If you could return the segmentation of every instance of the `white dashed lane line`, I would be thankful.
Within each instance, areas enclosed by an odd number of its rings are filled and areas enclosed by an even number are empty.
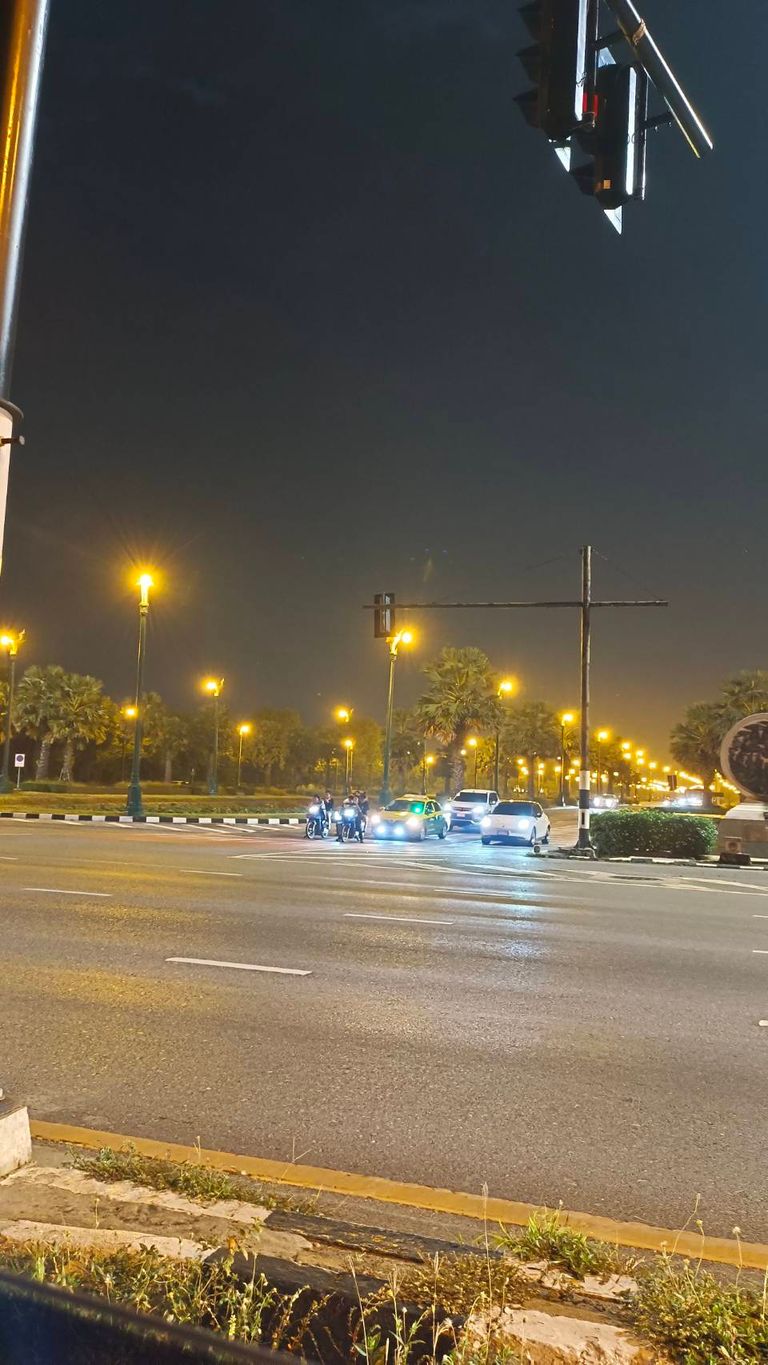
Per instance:
[[[451,919],[431,919],[412,917],[345,912],[343,917],[359,920],[372,920],[410,924],[433,925],[451,925],[456,922]]]
[[[196,959],[185,957],[170,957],[165,960],[169,963],[182,964],[240,970],[292,976],[307,977],[313,973],[309,970],[305,970],[282,967],[217,960],[201,959]]]
[[[112,898],[112,893],[106,893],[88,890],[76,890],[56,888],[28,887],[23,887],[22,891],[44,894],[48,894],[108,898]]]

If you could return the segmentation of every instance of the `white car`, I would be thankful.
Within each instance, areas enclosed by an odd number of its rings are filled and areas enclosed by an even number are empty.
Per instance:
[[[548,842],[550,831],[550,820],[538,802],[525,800],[506,800],[498,802],[490,813],[482,818],[480,824],[482,845],[490,845],[493,841],[522,844],[532,847]]]
[[[498,792],[490,789],[462,789],[443,808],[450,814],[450,824],[452,829],[464,827],[478,827],[484,817],[494,809],[499,800]]]
[[[619,808],[619,799],[614,793],[592,793],[590,801],[590,808],[596,810],[606,810]]]

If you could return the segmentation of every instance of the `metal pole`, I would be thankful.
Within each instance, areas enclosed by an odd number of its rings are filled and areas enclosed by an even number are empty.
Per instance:
[[[6,0],[0,20],[0,58],[2,62],[0,102],[0,135],[2,139],[0,158],[0,401],[15,420],[22,415],[7,402],[10,390],[24,238],[48,15],[48,0]],[[3,546],[10,453],[10,445],[0,448],[0,567]]]
[[[11,790],[10,773],[10,750],[12,713],[15,685],[15,673],[17,650],[11,646],[9,650],[9,667],[8,700],[6,719],[6,732],[4,741],[2,771],[2,775],[0,779],[0,791],[5,793]]]
[[[380,799],[382,805],[387,805],[392,799],[389,782],[393,718],[395,668],[397,657],[397,646],[392,641],[389,652],[389,671],[387,703],[382,785]]]
[[[560,756],[561,772],[560,795],[560,803],[561,807],[565,807],[566,803],[565,782],[566,782],[565,773],[565,725],[561,722],[561,737]]]
[[[128,815],[139,816],[144,814],[140,780],[142,736],[143,732],[143,713],[142,709],[144,668],[146,645],[146,632],[148,609],[148,601],[141,600],[139,607],[139,630],[135,701],[136,713],[134,727],[134,737],[131,776],[128,791],[126,809]]]
[[[475,745],[474,754],[474,768],[473,785],[476,789],[477,785],[478,756],[478,749]]]
[[[243,736],[240,732],[239,739],[238,759],[237,766],[237,775],[236,786],[239,791],[240,786],[242,758]]]
[[[426,768],[427,770],[426,758],[427,738],[423,740],[421,769],[422,771],[422,795],[426,795]]]
[[[590,703],[591,601],[592,546],[583,546],[582,551],[581,650],[581,699],[580,732],[579,815],[577,850],[588,854],[592,852],[590,833],[590,813],[589,710]]]
[[[213,744],[212,765],[209,783],[209,795],[214,796],[218,795],[218,763],[219,741],[219,692],[218,688],[214,695],[214,731]]]
[[[499,793],[500,757],[500,726],[497,725],[495,736],[494,774],[494,790]]]

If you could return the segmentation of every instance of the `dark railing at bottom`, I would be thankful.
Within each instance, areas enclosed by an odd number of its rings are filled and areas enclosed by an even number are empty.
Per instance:
[[[214,1333],[164,1322],[161,1318],[139,1313],[98,1298],[47,1285],[0,1270],[0,1365],[199,1365],[234,1365],[259,1362],[263,1365],[287,1365],[292,1357],[263,1347],[231,1343]]]

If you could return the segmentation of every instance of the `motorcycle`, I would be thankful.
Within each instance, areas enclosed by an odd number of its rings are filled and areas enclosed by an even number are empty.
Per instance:
[[[329,835],[328,823],[322,805],[313,803],[308,809],[305,833],[306,839],[325,839]]]
[[[363,827],[358,828],[358,813],[353,809],[344,807],[334,812],[333,818],[336,826],[336,837],[338,842],[350,842],[356,838],[363,843]]]

